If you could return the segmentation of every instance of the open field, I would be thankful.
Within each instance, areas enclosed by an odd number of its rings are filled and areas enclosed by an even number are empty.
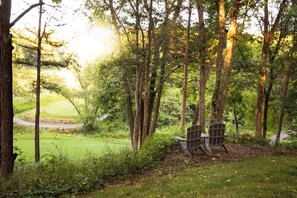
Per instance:
[[[109,150],[113,151],[117,151],[123,148],[131,148],[130,143],[124,140],[117,140],[109,139],[95,138],[79,135],[71,135],[52,133],[41,133],[40,136],[40,145],[41,155],[42,159],[45,159],[51,155],[60,155],[58,154],[67,155],[71,159],[81,159],[89,155],[93,155],[100,156],[105,152]],[[21,149],[21,155],[17,157],[17,161],[24,159],[29,162],[34,162],[34,134],[16,134],[14,137],[15,141],[13,145],[20,149]]]

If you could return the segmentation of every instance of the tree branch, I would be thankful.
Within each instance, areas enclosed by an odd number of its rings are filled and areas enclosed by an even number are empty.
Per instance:
[[[10,28],[14,26],[20,19],[34,8],[40,5],[40,4],[40,3],[36,4],[34,4],[32,5],[18,16],[11,24],[10,22]],[[43,3],[41,5],[45,4]]]

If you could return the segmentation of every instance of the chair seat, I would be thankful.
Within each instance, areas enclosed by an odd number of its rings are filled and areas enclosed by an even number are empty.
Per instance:
[[[201,147],[201,142],[203,138],[201,138],[202,134],[202,130],[201,126],[197,125],[193,125],[187,129],[187,137],[186,139],[178,136],[176,137],[175,137],[179,142],[182,149],[188,156],[192,157],[192,154],[190,154],[194,151],[196,151],[199,149],[205,154],[206,154],[205,150]],[[205,136],[205,134],[202,135]]]

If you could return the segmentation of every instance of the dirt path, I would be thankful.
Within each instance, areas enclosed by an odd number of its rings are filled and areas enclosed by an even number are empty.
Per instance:
[[[44,123],[40,123],[40,127],[43,128],[57,128],[70,129],[77,128],[83,126],[83,124],[52,124]],[[28,126],[35,126],[35,123],[31,122],[29,122],[22,120],[18,118],[15,118],[13,119],[14,123],[21,125]]]

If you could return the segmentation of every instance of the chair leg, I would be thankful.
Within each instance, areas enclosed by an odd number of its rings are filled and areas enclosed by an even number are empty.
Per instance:
[[[222,148],[224,148],[224,149],[228,156],[229,153],[227,149],[223,143]]]
[[[187,150],[185,149],[184,151],[186,154],[187,155],[191,158],[192,158],[192,154]]]
[[[192,156],[188,149],[187,148],[186,144],[183,144],[183,142],[180,142],[181,149],[187,154],[185,155],[188,155],[189,157],[193,157]]]
[[[200,146],[199,149],[204,153],[202,154],[207,155],[206,151]]]
[[[209,139],[205,139],[204,144],[204,146],[205,150],[209,152],[211,156],[212,154],[212,152],[209,146]]]

